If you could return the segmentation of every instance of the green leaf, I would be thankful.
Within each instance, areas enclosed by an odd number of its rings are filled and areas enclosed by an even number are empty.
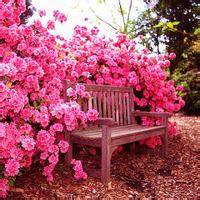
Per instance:
[[[169,28],[173,29],[174,27],[173,28],[173,23],[172,22],[168,22],[167,25]]]
[[[163,24],[163,22],[159,22],[158,24],[153,26],[153,28],[158,28],[162,26]]]
[[[177,25],[181,22],[179,21],[175,21],[171,23],[174,25]]]
[[[10,186],[14,186],[14,181],[11,179],[9,179],[9,184]]]
[[[200,33],[200,28],[196,28],[198,29],[195,29],[194,33],[195,35],[199,35]]]
[[[170,29],[170,31],[174,32],[178,30],[177,28],[174,28]]]
[[[165,30],[169,28],[168,26],[165,26],[161,29],[164,30]]]

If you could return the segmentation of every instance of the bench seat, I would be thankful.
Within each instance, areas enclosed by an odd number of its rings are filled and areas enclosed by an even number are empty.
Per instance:
[[[113,146],[125,144],[137,141],[151,137],[164,134],[165,132],[165,126],[159,126],[149,127],[135,124],[133,125],[119,126],[111,127],[111,146]],[[98,128],[92,128],[88,130],[84,130],[78,131],[71,133],[71,142],[73,143],[86,144],[91,145],[91,141],[93,145],[93,146],[100,147],[101,147],[102,135],[102,128],[100,127]]]

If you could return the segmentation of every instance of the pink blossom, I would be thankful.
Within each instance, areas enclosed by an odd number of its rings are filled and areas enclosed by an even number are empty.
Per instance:
[[[8,176],[14,176],[18,174],[20,166],[19,162],[14,159],[9,159],[5,165],[5,175]]]
[[[87,113],[87,118],[88,116],[89,121],[95,121],[98,117],[99,113],[94,109],[90,109]]]
[[[23,137],[22,142],[22,146],[25,150],[29,151],[33,150],[35,146],[35,142],[33,138],[29,137]]]
[[[46,160],[49,155],[48,152],[42,152],[40,156],[41,161],[42,160]]]
[[[79,180],[84,179],[82,180],[86,180],[88,176],[87,175],[83,170],[81,161],[79,160],[75,160],[73,159],[71,163],[73,166],[74,171],[75,169],[75,176],[74,174],[75,179]]]
[[[104,83],[104,79],[102,78],[97,78],[96,82],[98,83],[96,84],[103,84]]]
[[[0,123],[0,138],[3,137],[7,136],[6,135],[6,128],[4,123]]]
[[[0,196],[1,198],[5,198],[7,194],[7,192],[9,189],[8,180],[4,178],[1,178],[0,181]]]
[[[169,60],[165,60],[164,64],[165,64],[166,67],[170,67],[170,61]]]
[[[169,54],[169,58],[172,60],[176,58],[176,54],[173,52]]]
[[[66,92],[68,97],[75,97],[76,95],[76,93],[74,89],[72,88],[68,88]]]
[[[69,145],[67,141],[61,140],[58,145],[60,147],[60,151],[63,153],[66,153],[68,151]]]
[[[181,85],[177,85],[176,90],[179,91],[183,91],[183,86]]]
[[[55,22],[51,20],[50,19],[47,23],[47,28],[50,29],[54,30],[55,28]]]
[[[49,157],[48,159],[49,163],[56,165],[58,161],[58,155],[53,154],[50,156]]]
[[[41,17],[46,16],[46,11],[44,10],[39,10],[39,16]]]

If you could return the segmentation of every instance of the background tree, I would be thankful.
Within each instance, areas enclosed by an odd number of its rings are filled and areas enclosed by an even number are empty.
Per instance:
[[[195,30],[199,27],[199,19],[198,19],[200,12],[200,7],[197,0],[184,0],[180,1],[176,0],[160,0],[156,6],[152,10],[156,15],[157,20],[162,21],[168,22],[166,27],[161,27],[163,31],[154,30],[153,26],[155,25],[156,20],[152,21],[151,26],[152,30],[149,34],[156,34],[151,37],[154,41],[154,45],[160,41],[165,43],[167,52],[175,51],[177,57],[173,62],[170,68],[170,74],[174,74],[173,73],[180,60],[182,60],[182,53],[191,46],[193,41],[197,39],[194,35]],[[175,22],[173,21],[180,22],[176,28],[171,22]],[[148,4],[151,1],[147,0],[143,1]],[[154,36],[157,35],[157,38]]]

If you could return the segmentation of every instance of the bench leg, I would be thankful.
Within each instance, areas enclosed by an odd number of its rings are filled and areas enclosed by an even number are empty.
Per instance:
[[[109,183],[110,178],[111,158],[111,149],[109,145],[106,145],[106,148],[105,145],[102,149],[101,162],[101,180],[105,185]]]
[[[68,169],[70,167],[73,153],[73,144],[70,140],[70,134],[69,133],[65,133],[65,140],[69,143],[69,147],[68,151],[65,156],[65,164],[67,167]]]
[[[73,147],[72,145],[74,144],[70,143],[69,142],[69,147],[68,151],[65,156],[65,163],[68,168],[70,167],[73,153],[73,149],[72,151]]]
[[[163,142],[162,155],[167,156],[168,150],[168,131],[166,128],[165,133],[163,137]]]

